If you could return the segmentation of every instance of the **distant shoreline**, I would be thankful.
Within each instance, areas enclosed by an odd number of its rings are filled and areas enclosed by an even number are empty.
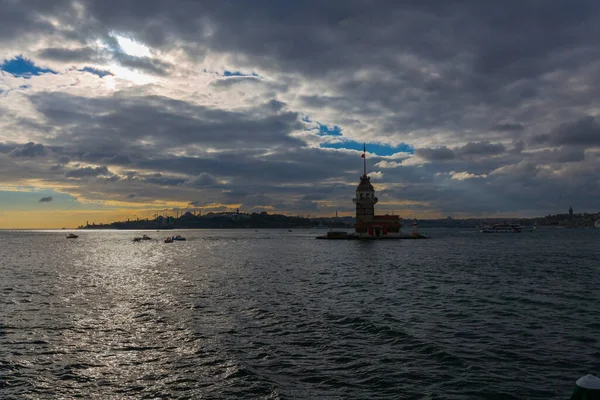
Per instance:
[[[321,228],[350,229],[354,227],[355,217],[322,217],[312,218],[297,216],[287,216],[279,214],[226,212],[222,213],[210,213],[203,215],[196,215],[189,212],[177,217],[167,217],[159,216],[154,219],[115,222],[106,224],[87,224],[76,229],[108,229],[131,230],[160,230],[183,229],[296,229]],[[473,218],[457,219],[450,217],[442,219],[416,219],[419,228],[449,228],[453,227],[462,228],[479,228],[486,225],[513,223],[528,226],[564,228],[579,228],[594,227],[594,223],[600,219],[600,212],[598,213],[570,213],[550,215],[544,217],[526,218]],[[410,228],[415,220],[411,218],[401,219],[404,228]]]

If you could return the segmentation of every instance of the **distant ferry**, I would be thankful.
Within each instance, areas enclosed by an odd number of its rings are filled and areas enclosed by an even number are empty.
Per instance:
[[[528,227],[524,227],[518,224],[497,224],[492,226],[485,226],[479,231],[482,233],[520,233],[524,231],[530,231],[534,229]]]

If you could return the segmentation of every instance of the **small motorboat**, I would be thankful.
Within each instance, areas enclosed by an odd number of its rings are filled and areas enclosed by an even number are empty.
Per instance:
[[[78,235],[72,234],[74,233],[70,233],[65,237],[68,239],[73,239],[78,238]]]
[[[142,237],[134,237],[133,241],[136,242],[138,242],[144,240],[152,240],[152,238],[144,234]]]
[[[164,242],[165,243],[173,243],[173,238],[171,237],[169,237],[165,239]]]
[[[171,238],[173,239],[171,240],[176,241],[185,241],[186,239],[180,235],[177,235]]]

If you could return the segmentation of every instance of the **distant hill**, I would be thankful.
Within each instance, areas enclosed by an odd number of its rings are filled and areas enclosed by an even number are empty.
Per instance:
[[[83,229],[236,229],[251,228],[255,229],[268,228],[314,228],[318,227],[337,228],[351,228],[354,223],[354,218],[350,217],[332,218],[307,218],[295,216],[287,216],[279,214],[270,214],[263,212],[261,213],[210,213],[203,215],[195,215],[191,213],[186,213],[177,218],[160,216],[154,219],[120,221],[107,224],[88,224],[78,228]]]

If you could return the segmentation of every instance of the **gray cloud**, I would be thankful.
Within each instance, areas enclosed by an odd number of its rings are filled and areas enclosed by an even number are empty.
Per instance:
[[[523,209],[544,210],[556,207],[549,200],[556,191],[572,193],[573,198],[592,208],[597,194],[599,130],[597,118],[585,115],[597,108],[600,52],[594,39],[600,34],[600,3],[580,0],[573,4],[527,0],[496,3],[474,1],[382,1],[375,6],[364,1],[241,2],[234,7],[225,2],[184,2],[175,7],[165,1],[68,0],[19,2],[0,0],[0,43],[24,48],[24,43],[51,44],[28,54],[64,65],[63,72],[78,62],[105,68],[110,62],[159,76],[161,81],[93,98],[97,93],[70,95],[51,88],[23,94],[41,118],[20,115],[5,117],[9,128],[31,133],[37,144],[0,144],[1,179],[40,178],[58,182],[74,177],[108,176],[104,178],[78,181],[82,192],[104,199],[125,198],[135,192],[137,200],[160,198],[187,202],[202,197],[203,201],[240,202],[252,207],[268,206],[313,210],[320,199],[346,206],[361,168],[355,153],[308,148],[305,139],[315,145],[321,138],[309,137],[301,118],[307,115],[322,123],[339,125],[350,140],[394,144],[401,141],[417,147],[414,154],[430,162],[419,166],[404,165],[386,169],[382,184],[402,184],[406,190],[388,189],[389,198],[421,201],[442,212],[504,212]],[[209,69],[211,65],[226,65],[234,71],[255,71],[265,79],[251,77],[219,79],[177,100],[179,87],[167,80],[185,71]],[[115,32],[130,36],[156,50],[150,58],[125,55],[112,36]],[[83,162],[106,166],[105,174],[93,167],[62,168],[66,160],[58,160],[54,169],[42,155],[56,148],[74,163]],[[452,170],[488,177],[458,181],[449,178]],[[92,44],[98,40],[111,46],[108,50],[95,51]],[[180,65],[159,57],[161,51],[177,57]]]
[[[170,63],[162,61],[158,59],[147,57],[136,57],[121,53],[117,53],[113,55],[113,59],[123,66],[147,72],[153,74],[162,76],[167,75],[172,67]]]
[[[425,148],[415,149],[415,154],[418,156],[430,161],[450,160],[455,157],[455,153],[450,149],[444,146],[437,148]]]
[[[547,143],[553,145],[600,146],[600,124],[596,118],[592,116],[585,116],[578,120],[566,122],[562,124],[548,134],[543,134],[535,137],[533,142],[542,143]]]
[[[52,196],[47,196],[49,197],[43,197],[37,202],[43,203],[48,202],[52,202],[54,200]]]
[[[199,187],[211,186],[216,184],[217,183],[217,179],[212,175],[208,173],[204,172],[202,172],[197,176],[185,182],[187,185]]]
[[[82,61],[99,61],[102,57],[99,56],[99,51],[90,47],[85,47],[73,49],[69,48],[58,48],[54,47],[52,48],[47,48],[40,50],[37,54],[38,57],[52,60],[65,62]]]
[[[42,155],[46,154],[44,145],[39,143],[30,142],[18,147],[14,148],[9,154],[15,157],[33,157]]]
[[[460,154],[465,155],[494,155],[502,153],[505,151],[504,145],[500,143],[494,144],[487,142],[470,142],[465,145],[455,150]]]
[[[65,155],[62,155],[58,157],[56,161],[57,161],[58,164],[65,165],[71,162],[71,158],[69,156]]]
[[[537,163],[542,164],[557,163],[576,162],[580,162],[585,160],[585,154],[583,150],[579,148],[560,148],[562,149],[542,150],[544,151],[535,152],[531,154],[531,160]]]
[[[254,113],[244,113],[217,109],[194,105],[181,101],[159,96],[131,97],[123,95],[92,99],[54,93],[31,96],[31,100],[40,112],[56,126],[69,126],[55,139],[61,143],[91,150],[86,158],[94,162],[105,157],[112,157],[124,149],[136,151],[136,141],[151,138],[158,147],[169,148],[195,143],[223,148],[254,148],[267,146],[300,146],[305,143],[288,135],[293,131],[303,128],[298,113],[282,110],[280,104],[271,102],[257,106]],[[77,126],[77,135],[73,135],[73,126]]]
[[[89,167],[76,168],[69,170],[65,173],[65,177],[72,178],[95,177],[101,175],[108,175],[109,171],[106,166],[96,167],[91,167],[87,166]]]
[[[521,131],[524,130],[524,126],[522,124],[516,123],[500,123],[493,126],[492,129],[496,131],[505,132]]]

